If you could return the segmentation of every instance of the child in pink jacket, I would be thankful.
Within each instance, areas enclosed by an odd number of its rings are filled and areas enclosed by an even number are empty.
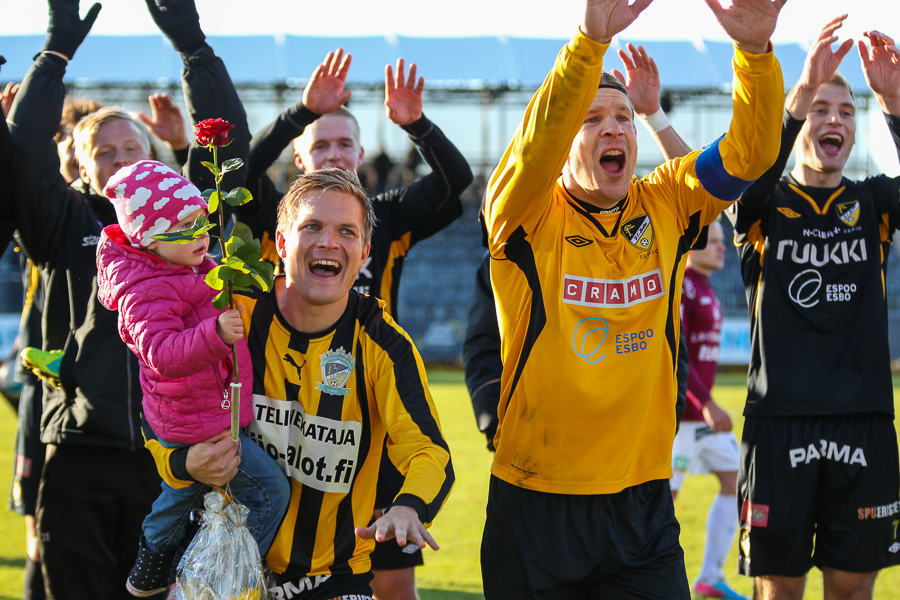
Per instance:
[[[200,215],[207,215],[207,205],[194,185],[164,164],[154,161],[141,161],[118,171],[109,181],[104,191],[115,207],[119,223],[105,228],[97,249],[99,300],[109,309],[119,311],[119,331],[123,340],[139,359],[144,416],[164,447],[178,447],[202,442],[230,428],[230,386],[234,371],[230,344],[236,343],[240,382],[246,395],[240,406],[240,426],[245,427],[252,418],[249,396],[252,392],[252,366],[239,312],[233,309],[222,312],[211,305],[216,292],[205,283],[205,276],[217,264],[206,255],[210,237],[206,235],[185,245],[152,240],[152,235],[189,229]],[[126,583],[130,593],[141,598],[165,590],[174,550],[183,539],[190,512],[209,487],[199,482],[178,490],[162,482],[162,492],[144,522],[138,558]],[[229,485],[234,496],[250,509],[247,525],[265,556],[287,507],[290,492],[288,479],[266,452],[246,436],[240,435],[240,469]]]

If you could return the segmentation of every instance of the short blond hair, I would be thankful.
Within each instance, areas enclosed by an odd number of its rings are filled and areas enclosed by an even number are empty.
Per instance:
[[[280,202],[277,211],[277,229],[283,233],[287,232],[291,224],[296,218],[299,209],[308,199],[309,192],[316,190],[324,191],[336,191],[348,194],[356,198],[361,204],[363,211],[362,236],[364,244],[369,244],[376,219],[372,203],[355,173],[337,168],[326,168],[320,170],[303,174],[297,177]]]
[[[355,140],[357,144],[361,144],[360,138],[361,132],[359,124],[355,116],[347,109],[343,107],[339,108],[319,118],[330,116],[338,117],[346,119],[351,122]],[[312,128],[312,123],[304,129],[302,134],[293,140],[294,153],[299,154],[309,148],[297,147],[301,144],[309,145],[308,139],[311,134]]]
[[[95,136],[103,124],[116,119],[128,121],[134,124],[140,136],[140,140],[148,157],[150,152],[150,141],[146,128],[129,113],[121,108],[109,107],[104,107],[82,118],[75,127],[73,133],[76,158],[80,164],[85,164],[83,158],[89,155],[94,143]]]
[[[855,101],[855,96],[848,80],[840,72],[836,71],[833,75],[832,75],[820,85],[833,84],[843,88],[848,92],[851,98]]]

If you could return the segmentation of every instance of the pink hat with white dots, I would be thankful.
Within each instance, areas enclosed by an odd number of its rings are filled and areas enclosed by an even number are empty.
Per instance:
[[[144,160],[122,168],[108,180],[104,192],[114,205],[120,227],[134,247],[145,249],[153,242],[153,236],[167,231],[186,216],[200,208],[207,210],[208,206],[197,187],[169,167],[157,161]]]

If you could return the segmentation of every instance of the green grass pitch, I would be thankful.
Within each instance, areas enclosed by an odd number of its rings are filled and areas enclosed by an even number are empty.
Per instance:
[[[441,547],[439,552],[426,551],[425,566],[416,571],[422,600],[482,600],[479,561],[480,538],[483,525],[491,458],[482,435],[477,431],[461,373],[457,371],[431,370],[429,375],[432,392],[438,407],[443,429],[451,448],[457,479],[455,487],[431,531]],[[685,550],[687,574],[691,583],[696,578],[702,559],[706,515],[710,503],[717,492],[718,481],[711,476],[690,476],[676,501],[676,513],[682,525],[682,544]],[[21,598],[22,571],[24,563],[24,524],[22,519],[10,511],[1,510],[0,518],[0,600],[17,600]],[[740,414],[745,392],[745,377],[741,374],[721,374],[713,396],[731,413],[739,436],[742,422]],[[0,484],[5,495],[11,476],[15,416],[5,402],[0,402]],[[900,567],[883,571],[876,585],[875,600],[894,600],[900,596]],[[725,568],[728,581],[739,592],[751,595],[751,580],[735,574],[736,543]],[[821,574],[814,570],[808,580],[806,598],[822,598]],[[899,382],[895,380],[895,407],[900,410],[897,393]]]

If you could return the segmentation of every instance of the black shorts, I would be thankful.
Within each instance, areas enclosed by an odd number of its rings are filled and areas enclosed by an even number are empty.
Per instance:
[[[134,452],[110,448],[69,444],[50,444],[44,466],[38,500],[37,521],[43,574],[48,597],[73,600],[102,598],[126,600],[130,596],[124,586],[137,557],[143,522],[160,490],[160,480],[152,455],[143,449]],[[151,598],[164,598],[162,593]]]
[[[378,542],[370,555],[371,563],[371,567],[373,571],[385,570],[386,571],[413,568],[424,564],[422,549],[414,544],[408,543],[402,547],[398,545],[395,539],[390,539],[383,542]]]
[[[414,544],[408,544],[401,548],[394,539],[383,542],[378,542],[370,556],[372,570],[399,570],[419,566],[424,564],[423,552]],[[390,461],[386,447],[384,447],[382,456],[376,490],[376,507],[384,509],[390,505],[399,492],[404,482],[404,477]]]
[[[873,572],[900,563],[900,540],[897,535],[900,517],[900,470],[896,435],[892,418],[886,414],[865,413],[848,415],[805,417],[747,417],[744,423],[741,466],[738,483],[738,506],[741,518],[738,571],[747,576],[803,576],[814,566],[859,573]]]
[[[276,576],[277,581],[276,585],[268,590],[270,600],[331,600],[335,598],[345,600],[373,600],[371,588],[369,584],[372,579],[371,573],[345,575],[325,575],[306,577],[291,577],[280,575]]]
[[[671,492],[667,480],[650,481],[610,495],[573,495],[544,493],[519,488],[491,476],[487,517],[481,549],[481,563],[485,598],[489,600],[538,598],[542,600],[586,599],[621,600],[629,599],[690,600],[690,593],[685,571],[684,555],[679,543],[680,527],[675,518]]]

